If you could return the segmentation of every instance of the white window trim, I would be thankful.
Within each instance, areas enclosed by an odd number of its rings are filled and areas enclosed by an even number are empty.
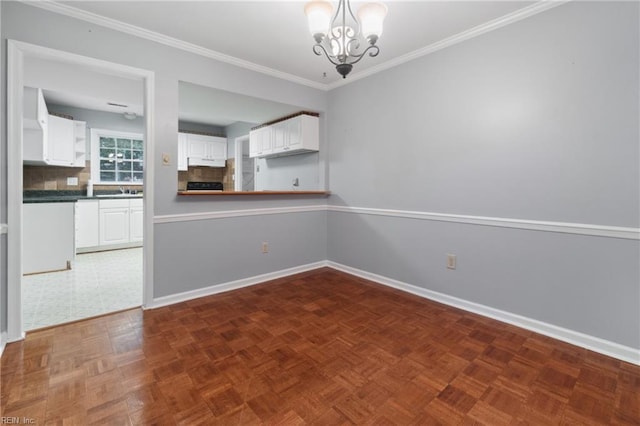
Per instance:
[[[129,186],[143,186],[145,181],[137,183],[129,182],[101,182],[100,179],[99,154],[100,151],[99,142],[101,136],[115,137],[120,138],[144,140],[144,135],[139,133],[117,131],[106,129],[101,129],[91,128],[91,178],[94,185],[109,185],[120,186],[124,185]]]

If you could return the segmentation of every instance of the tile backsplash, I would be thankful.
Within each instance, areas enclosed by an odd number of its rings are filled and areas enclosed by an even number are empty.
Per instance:
[[[37,166],[23,165],[23,190],[86,190],[88,181],[91,176],[90,161],[87,161],[84,168],[72,167],[48,166]],[[233,177],[235,170],[235,161],[233,158],[226,160],[226,168],[196,167],[189,167],[189,171],[178,171],[178,190],[186,190],[186,183],[189,181],[211,181],[222,182],[225,191],[234,191],[234,182]],[[94,185],[94,190],[111,190],[115,188],[111,185]],[[78,185],[67,185],[67,178],[75,176],[78,180]],[[141,186],[134,186],[135,189],[142,190]]]
[[[23,165],[23,190],[86,190],[88,181],[91,176],[90,161],[87,161],[84,168],[72,167],[48,166],[37,166]],[[115,188],[111,185],[94,185],[94,190],[111,190]],[[78,178],[78,185],[67,185],[67,178],[74,177]],[[135,186],[135,189],[142,190],[141,186]]]

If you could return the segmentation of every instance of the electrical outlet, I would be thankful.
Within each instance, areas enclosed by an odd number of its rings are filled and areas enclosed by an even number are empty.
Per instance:
[[[452,254],[447,254],[447,263],[446,265],[448,269],[455,270],[456,268],[457,258],[456,260],[456,255]]]
[[[78,177],[67,177],[67,186],[78,186]]]
[[[268,253],[269,249],[268,244],[267,242],[263,242],[262,245],[262,253],[264,254]]]

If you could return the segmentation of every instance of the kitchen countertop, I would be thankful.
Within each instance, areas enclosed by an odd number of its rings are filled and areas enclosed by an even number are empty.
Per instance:
[[[136,194],[121,194],[120,192],[106,191],[107,192],[99,191],[89,198],[84,191],[71,191],[67,190],[57,191],[46,191],[28,190],[23,192],[23,203],[46,203],[69,202],[75,202],[79,200],[99,200],[103,199],[142,198],[142,193]]]

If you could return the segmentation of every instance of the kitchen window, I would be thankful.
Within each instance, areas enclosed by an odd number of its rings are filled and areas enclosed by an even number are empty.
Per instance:
[[[100,129],[92,129],[91,173],[93,181],[97,184],[142,185],[144,178],[144,142],[141,134],[130,133]]]

